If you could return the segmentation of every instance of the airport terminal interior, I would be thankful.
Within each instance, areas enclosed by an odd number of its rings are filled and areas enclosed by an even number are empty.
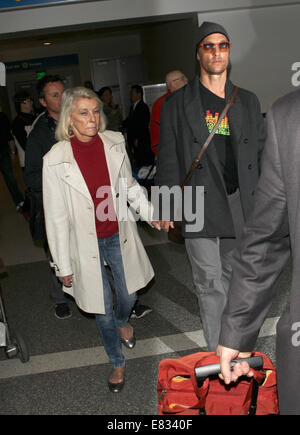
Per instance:
[[[131,319],[137,342],[133,350],[123,348],[126,359],[126,380],[124,388],[119,394],[112,395],[106,384],[111,368],[97,328],[94,315],[85,313],[79,309],[72,298],[67,297],[73,315],[67,319],[57,319],[54,315],[54,306],[49,297],[50,279],[48,263],[42,247],[32,241],[27,219],[17,211],[0,172],[0,256],[4,261],[7,272],[1,279],[1,293],[10,330],[22,337],[31,358],[25,363],[18,357],[8,358],[4,347],[0,349],[0,415],[157,415],[157,379],[159,361],[168,358],[176,358],[206,349],[190,265],[184,245],[171,244],[165,232],[156,230],[145,223],[138,222],[138,230],[155,272],[155,277],[139,294],[140,302],[151,307],[153,311],[140,319]],[[196,69],[194,56],[193,31],[199,24],[194,1],[178,2],[170,1],[170,10],[161,10],[161,18],[138,10],[134,20],[126,16],[126,8],[122,8],[119,17],[112,18],[117,9],[111,11],[107,22],[102,18],[97,30],[97,21],[76,26],[71,17],[64,27],[61,23],[62,17],[57,15],[58,29],[46,22],[44,29],[25,30],[20,23],[21,32],[7,35],[0,43],[0,60],[6,62],[11,69],[7,71],[7,86],[0,88],[2,108],[11,120],[15,115],[12,97],[17,90],[24,89],[34,92],[37,76],[41,73],[65,73],[66,83],[71,86],[91,80],[96,90],[106,84],[113,85],[115,99],[121,104],[124,117],[129,109],[128,85],[140,80],[150,87],[147,95],[149,106],[162,90],[155,85],[163,85],[165,72],[177,68],[182,69],[190,80],[194,76]],[[291,266],[289,262],[281,275],[276,295],[259,335],[255,350],[267,354],[276,365],[275,343],[276,324],[287,302],[291,280]],[[16,157],[13,161],[14,174],[23,193],[25,189],[22,171]],[[280,1],[264,1],[266,8],[260,13],[267,13],[271,4],[275,4],[273,19],[281,17]],[[234,66],[243,62],[236,56],[233,62],[233,77],[238,77],[242,70]],[[39,68],[25,66],[24,59],[40,61]],[[265,94],[261,110],[266,112],[270,96]],[[204,11],[211,18],[214,12],[206,6],[210,2],[203,2]],[[235,13],[242,16],[242,9],[238,0]],[[86,12],[97,2],[85,2]],[[246,76],[252,91],[259,92],[251,86],[254,78]],[[213,2],[220,12],[222,2]],[[99,2],[105,4],[121,2],[115,0]],[[0,27],[5,13],[0,11]],[[59,62],[55,66],[49,61],[54,58]],[[61,6],[53,6],[48,15]],[[176,53],[180,53],[180,62],[176,62]],[[245,5],[248,9],[252,2],[246,0]],[[33,17],[40,9],[32,9]],[[165,41],[159,49],[160,37]],[[43,44],[49,40],[51,44],[48,48]],[[289,63],[296,62],[297,58],[290,58]],[[224,25],[231,23],[224,18]],[[128,0],[128,4],[139,3]]]
[[[141,319],[132,319],[131,323],[135,330],[137,342],[134,350],[124,349],[126,360],[126,382],[122,393],[113,396],[106,385],[111,368],[101,342],[94,317],[79,310],[73,300],[69,300],[72,312],[72,318],[60,320],[54,316],[54,307],[49,297],[50,278],[48,265],[43,250],[32,243],[27,221],[17,212],[1,177],[0,190],[0,231],[1,255],[7,267],[8,276],[1,280],[1,284],[6,313],[11,329],[21,335],[30,353],[30,360],[23,364],[18,357],[7,360],[5,349],[0,348],[0,381],[1,401],[0,414],[7,415],[23,414],[96,415],[157,415],[157,379],[159,362],[166,358],[174,358],[206,350],[199,314],[197,298],[194,293],[190,267],[184,247],[169,242],[165,234],[151,228],[146,224],[139,224],[139,231],[155,271],[155,277],[148,287],[141,292],[140,301],[154,310]],[[281,277],[276,298],[260,333],[256,350],[265,353],[275,362],[275,328],[288,296],[291,272],[289,264]],[[21,182],[21,174],[16,164],[16,174]]]

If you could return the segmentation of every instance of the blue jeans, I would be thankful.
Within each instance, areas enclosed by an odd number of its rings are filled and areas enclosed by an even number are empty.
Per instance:
[[[120,246],[119,235],[118,233],[108,238],[98,239],[103,286],[105,309],[105,314],[96,314],[96,322],[101,335],[104,347],[114,368],[122,367],[125,363],[125,358],[122,352],[122,345],[120,333],[118,327],[124,328],[126,325],[136,300],[136,293],[129,295],[126,283]],[[104,261],[111,269],[114,280],[115,300],[115,308],[114,306],[113,293],[109,283],[105,266]]]

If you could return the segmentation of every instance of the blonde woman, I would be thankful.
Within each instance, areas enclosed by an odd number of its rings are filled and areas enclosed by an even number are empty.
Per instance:
[[[124,138],[121,133],[106,130],[102,104],[98,97],[92,90],[81,87],[65,90],[63,95],[60,118],[57,126],[56,137],[58,141],[44,157],[43,172],[43,195],[47,236],[56,272],[63,284],[64,291],[74,297],[78,306],[84,311],[95,314],[103,344],[113,368],[108,384],[111,391],[117,393],[124,387],[125,360],[122,350],[122,343],[129,348],[135,347],[135,338],[133,327],[127,322],[136,299],[136,291],[144,287],[152,279],[154,272],[138,234],[135,220],[127,214],[127,202],[134,207],[143,219],[151,224],[153,210],[142,189],[132,176],[130,164],[125,149]],[[110,267],[113,275],[116,299],[116,306],[113,305],[113,296],[106,274],[105,263]],[[155,227],[159,228],[158,223],[152,222]]]

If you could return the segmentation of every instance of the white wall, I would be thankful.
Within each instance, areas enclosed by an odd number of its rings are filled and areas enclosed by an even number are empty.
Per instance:
[[[258,7],[266,5],[272,5],[298,3],[285,0],[185,0],[111,0],[100,1],[96,1],[72,4],[0,12],[0,34],[7,34],[22,31],[28,31],[40,29],[48,29],[63,26],[71,26],[86,23],[98,23],[120,20],[128,20],[146,17],[155,18],[167,15],[185,14],[194,12],[238,9],[248,7]]]
[[[299,39],[300,5],[298,1],[298,5],[249,9],[198,14],[199,26],[204,21],[214,21],[223,25],[228,31],[232,41],[231,60],[232,65],[231,78],[236,84],[255,92],[261,101],[262,109],[265,113],[272,102],[282,95],[295,89],[292,83],[292,78],[295,85],[300,85],[300,78],[299,74],[300,64],[293,66],[297,69],[292,72],[292,65],[300,60]]]

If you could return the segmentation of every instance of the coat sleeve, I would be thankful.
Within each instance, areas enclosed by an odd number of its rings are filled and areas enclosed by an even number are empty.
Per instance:
[[[254,347],[261,326],[270,308],[273,299],[278,278],[290,255],[290,243],[286,194],[283,179],[275,125],[273,115],[273,108],[268,115],[268,136],[262,161],[262,170],[255,197],[255,202],[253,212],[246,224],[240,245],[235,254],[233,264],[233,273],[229,291],[229,299],[223,314],[221,332],[219,341],[221,345],[242,351],[252,351]]]
[[[266,122],[263,117],[261,111],[261,107],[258,99],[255,95],[256,109],[257,122],[256,120],[257,126],[257,131],[258,151],[258,163],[259,173],[261,170],[261,160],[266,140]]]
[[[43,134],[39,135],[34,131],[29,135],[27,142],[25,153],[25,168],[24,177],[26,186],[31,189],[35,191],[42,191],[42,175],[43,157],[44,153],[43,151],[44,141]]]
[[[160,127],[159,141],[157,162],[156,185],[161,186],[165,185],[166,186],[171,187],[175,185],[180,185],[179,163],[177,153],[177,137],[175,129],[176,127],[175,123],[172,118],[175,113],[175,107],[173,95],[163,101],[161,110]]]
[[[49,247],[57,276],[64,276],[71,275],[72,271],[70,257],[69,226],[69,218],[66,204],[60,180],[57,175],[55,165],[48,165],[46,156],[43,161],[43,201],[46,227],[47,237]]]

